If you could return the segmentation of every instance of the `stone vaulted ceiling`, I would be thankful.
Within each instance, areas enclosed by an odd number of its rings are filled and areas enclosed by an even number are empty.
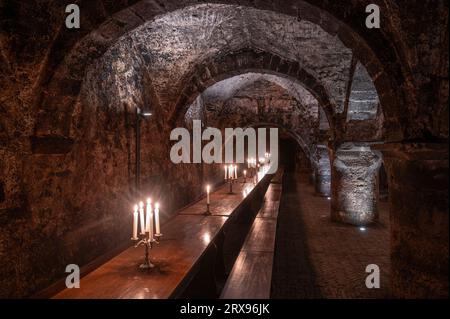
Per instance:
[[[191,70],[212,56],[222,53],[251,47],[269,52],[299,62],[305,70],[323,84],[338,113],[344,109],[345,95],[352,56],[351,50],[345,47],[337,37],[330,35],[318,26],[303,20],[299,21],[295,18],[271,12],[244,7],[227,5],[198,5],[179,10],[157,18],[144,24],[119,40],[88,72],[87,82],[95,82],[100,92],[111,92],[106,98],[109,105],[116,106],[123,102],[130,104],[141,104],[145,99],[144,95],[149,83],[151,87],[151,101],[161,107],[164,113],[170,110],[185,83],[180,83]]]

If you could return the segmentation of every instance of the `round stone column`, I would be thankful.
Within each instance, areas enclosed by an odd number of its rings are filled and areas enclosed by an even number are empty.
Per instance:
[[[331,168],[329,156],[327,147],[324,145],[318,145],[316,148],[316,161],[314,164],[314,182],[315,192],[317,196],[327,197],[331,196]]]
[[[449,177],[448,144],[439,144],[390,144],[378,146],[383,155],[388,178],[391,239],[391,284],[393,296],[399,298],[448,298],[449,286],[449,224],[448,197]]]
[[[341,145],[334,154],[332,173],[332,189],[331,216],[332,220],[360,226],[370,224],[378,219],[377,198],[377,174],[382,162],[381,155],[378,151],[372,151],[369,146],[363,145],[356,145],[352,143]]]

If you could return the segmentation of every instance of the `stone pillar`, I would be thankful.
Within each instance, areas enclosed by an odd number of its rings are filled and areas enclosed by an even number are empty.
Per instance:
[[[381,154],[376,151],[372,151],[369,146],[347,143],[340,146],[333,155],[331,215],[332,220],[346,223],[354,225],[367,225],[377,220],[378,216],[377,201],[377,176],[378,170],[381,164]]]
[[[448,188],[449,184],[448,157],[448,144],[388,144],[376,147],[382,151],[387,172],[389,185],[390,224],[391,230],[391,270],[392,292],[394,297],[403,298],[448,298],[448,269],[449,249]]]
[[[324,145],[317,145],[316,150],[316,161],[313,166],[314,166],[314,177],[313,182],[314,180],[315,191],[316,195],[325,197],[329,197],[331,194],[330,188],[331,184],[331,168],[329,156],[327,147]]]

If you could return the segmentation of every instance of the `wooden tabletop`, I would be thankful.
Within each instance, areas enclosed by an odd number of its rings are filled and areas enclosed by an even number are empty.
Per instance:
[[[144,247],[131,247],[121,253],[81,279],[79,289],[65,289],[57,294],[52,298],[130,298],[134,299],[145,298],[169,298],[194,266],[210,244],[216,237],[228,218],[244,199],[242,190],[247,187],[252,188],[254,184],[238,182],[233,185],[234,195],[228,195],[228,185],[224,185],[211,194],[211,216],[203,216],[206,206],[206,199],[200,201],[187,208],[164,224],[162,228],[163,236],[150,252],[150,261],[157,266],[148,272],[140,270],[138,266],[144,261]]]
[[[255,185],[249,182],[243,183],[243,179],[239,179],[234,183],[232,187],[233,193],[229,195],[229,183],[223,185],[215,191],[210,194],[210,209],[211,215],[216,216],[229,216],[233,212],[237,205],[241,202],[244,197],[243,191],[245,190],[249,192],[253,189]],[[178,214],[182,215],[201,215],[205,212],[206,208],[206,198],[205,198],[192,205],[188,207]]]

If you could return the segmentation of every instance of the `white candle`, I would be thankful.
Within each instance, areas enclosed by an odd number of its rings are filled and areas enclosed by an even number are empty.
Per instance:
[[[149,239],[152,240],[153,240],[153,216],[151,200],[150,198],[147,199],[146,216],[146,232],[150,233],[149,234]]]
[[[228,178],[231,179],[233,178],[233,165],[229,165],[228,174]]]
[[[247,159],[247,168],[250,168],[250,159]]]
[[[225,174],[224,178],[227,179],[227,172],[228,168],[227,165],[224,166]]]
[[[237,179],[237,165],[234,165],[234,178]]]
[[[159,203],[155,203],[155,228],[156,234],[160,235],[160,229],[159,212]]]
[[[207,204],[210,204],[210,185],[208,185],[206,186],[207,196]]]
[[[138,205],[136,205],[134,206],[133,219],[133,231],[132,240],[136,240],[138,239],[137,235],[138,223]]]
[[[244,176],[244,178],[246,178],[247,172],[245,169],[243,172]]]
[[[140,220],[140,224],[141,234],[145,234],[145,225],[144,208],[144,203],[141,201],[139,204],[139,210]]]

